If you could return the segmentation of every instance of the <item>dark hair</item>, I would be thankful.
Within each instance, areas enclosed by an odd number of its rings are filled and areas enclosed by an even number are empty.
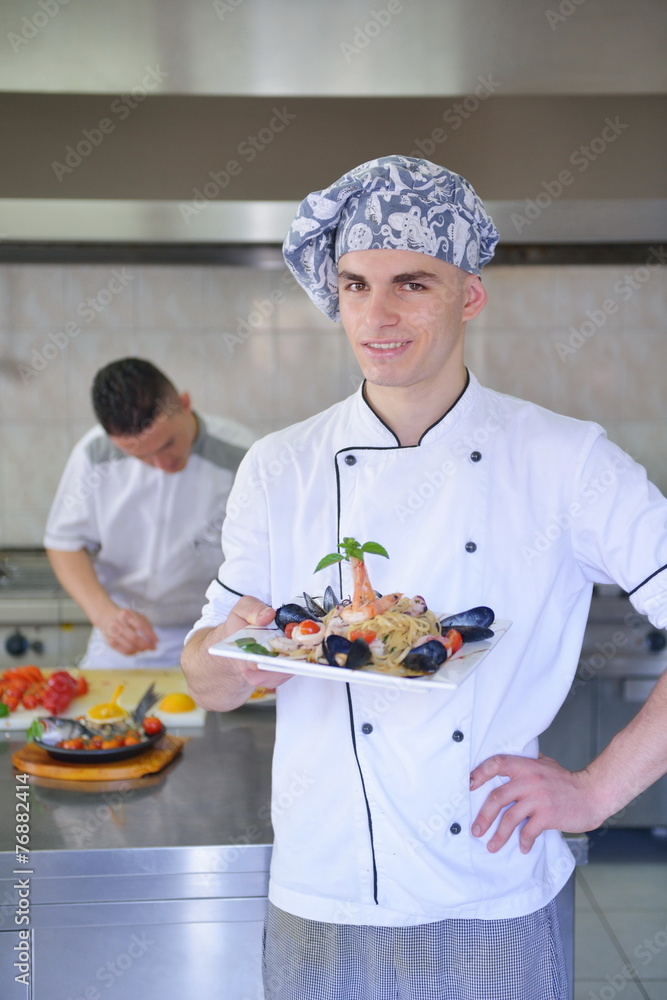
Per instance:
[[[91,390],[94,411],[103,428],[108,434],[116,436],[135,435],[148,428],[154,421],[160,411],[170,415],[180,408],[177,390],[168,378],[150,362],[136,358],[124,358],[109,364],[96,373]]]

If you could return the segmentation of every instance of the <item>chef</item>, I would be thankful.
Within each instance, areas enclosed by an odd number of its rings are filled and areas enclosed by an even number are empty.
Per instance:
[[[125,357],[100,369],[93,380],[92,401],[99,423],[78,442],[69,459],[49,515],[44,543],[57,579],[88,616],[94,625],[81,668],[161,667],[178,665],[184,636],[201,606],[203,595],[220,562],[220,529],[234,474],[253,436],[235,421],[194,412],[188,392],[178,393],[171,381],[149,361]]]
[[[633,460],[608,441],[601,428],[486,389],[464,365],[464,328],[487,304],[480,273],[493,254],[498,234],[472,187],[458,175],[424,160],[392,155],[362,165],[303,201],[283,247],[287,264],[318,307],[343,325],[365,379],[358,392],[325,412],[254,444],[240,467],[223,530],[224,562],[184,652],[182,663],[198,703],[222,711],[242,704],[256,685],[277,687],[277,729],[273,773],[273,850],[264,965],[267,998],[483,998],[487,1000],[559,1000],[568,994],[554,898],[573,871],[573,859],[559,831],[592,830],[667,769],[667,678],[661,680],[640,715],[587,770],[574,774],[538,755],[538,738],[556,714],[574,679],[593,583],[617,581],[658,628],[667,625],[667,502]],[[247,624],[267,624],[276,606],[330,585],[345,596],[352,591],[343,563],[315,574],[315,564],[346,536],[382,544],[391,558],[366,557],[372,584],[378,591],[423,595],[431,609],[446,614],[484,603],[513,624],[472,676],[453,691],[398,690],[273,673],[207,653],[211,645]]]

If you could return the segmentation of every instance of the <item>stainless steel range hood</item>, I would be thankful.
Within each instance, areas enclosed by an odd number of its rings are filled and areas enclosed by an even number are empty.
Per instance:
[[[667,95],[667,7],[662,0],[606,0],[604,5],[582,0],[380,0],[373,6],[354,0],[220,0],[112,0],[80,5],[62,0],[19,0],[0,9],[0,24],[10,50],[0,66],[0,119],[7,159],[0,184],[0,237],[8,242],[51,241],[221,243],[280,243],[298,199],[357,163],[392,151],[426,156],[468,176],[490,207],[505,243],[652,242],[667,238]]]

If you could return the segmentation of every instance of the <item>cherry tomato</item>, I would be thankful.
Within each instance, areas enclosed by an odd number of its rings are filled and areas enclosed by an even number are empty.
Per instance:
[[[292,633],[297,624],[296,622],[289,622],[285,627],[284,631],[286,636],[291,639]]]
[[[463,640],[461,635],[455,628],[447,630],[444,636],[445,644],[449,646],[451,651],[449,655],[452,655],[460,649],[463,644]]]
[[[320,624],[312,620],[305,620],[299,623],[299,628],[302,634],[314,634],[318,632],[321,628]]]
[[[21,696],[21,692],[9,688],[5,690],[2,696],[2,702],[9,708],[10,712],[16,710],[19,704]]]
[[[119,748],[123,746],[123,740],[116,738],[112,738],[114,739],[102,740],[101,745],[101,749],[115,749]]]
[[[376,632],[372,630],[356,630],[349,633],[348,637],[350,641],[354,641],[359,638],[360,638],[368,644],[372,643],[376,638]]]
[[[37,683],[43,681],[44,679],[42,672],[36,665],[26,665],[16,668],[17,675],[24,677],[32,683]]]
[[[125,746],[137,745],[142,742],[141,738],[137,735],[133,735],[128,734],[124,737],[123,744]]]
[[[45,682],[44,681],[31,685],[23,694],[21,700],[23,706],[27,709],[33,709],[42,703],[42,699],[46,686]]]
[[[14,670],[15,671],[6,671],[5,674],[6,688],[10,688],[21,693],[26,690],[33,682],[28,678]]]
[[[79,675],[76,679],[76,689],[75,687],[74,698],[79,697],[88,692],[88,683],[86,679],[83,675]]]
[[[84,749],[85,745],[83,739],[79,738],[74,738],[67,740],[61,741],[60,746],[65,749],[79,750]]]
[[[163,727],[163,723],[158,718],[148,716],[143,721],[143,728],[145,733],[150,736],[159,733]]]

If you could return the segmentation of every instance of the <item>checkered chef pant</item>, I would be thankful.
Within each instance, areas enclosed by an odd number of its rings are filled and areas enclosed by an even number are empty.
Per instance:
[[[266,920],[263,974],[266,1000],[565,1000],[568,996],[564,958],[555,902],[527,916],[501,920],[451,919],[409,927],[364,926],[318,922],[289,914],[269,903]]]

